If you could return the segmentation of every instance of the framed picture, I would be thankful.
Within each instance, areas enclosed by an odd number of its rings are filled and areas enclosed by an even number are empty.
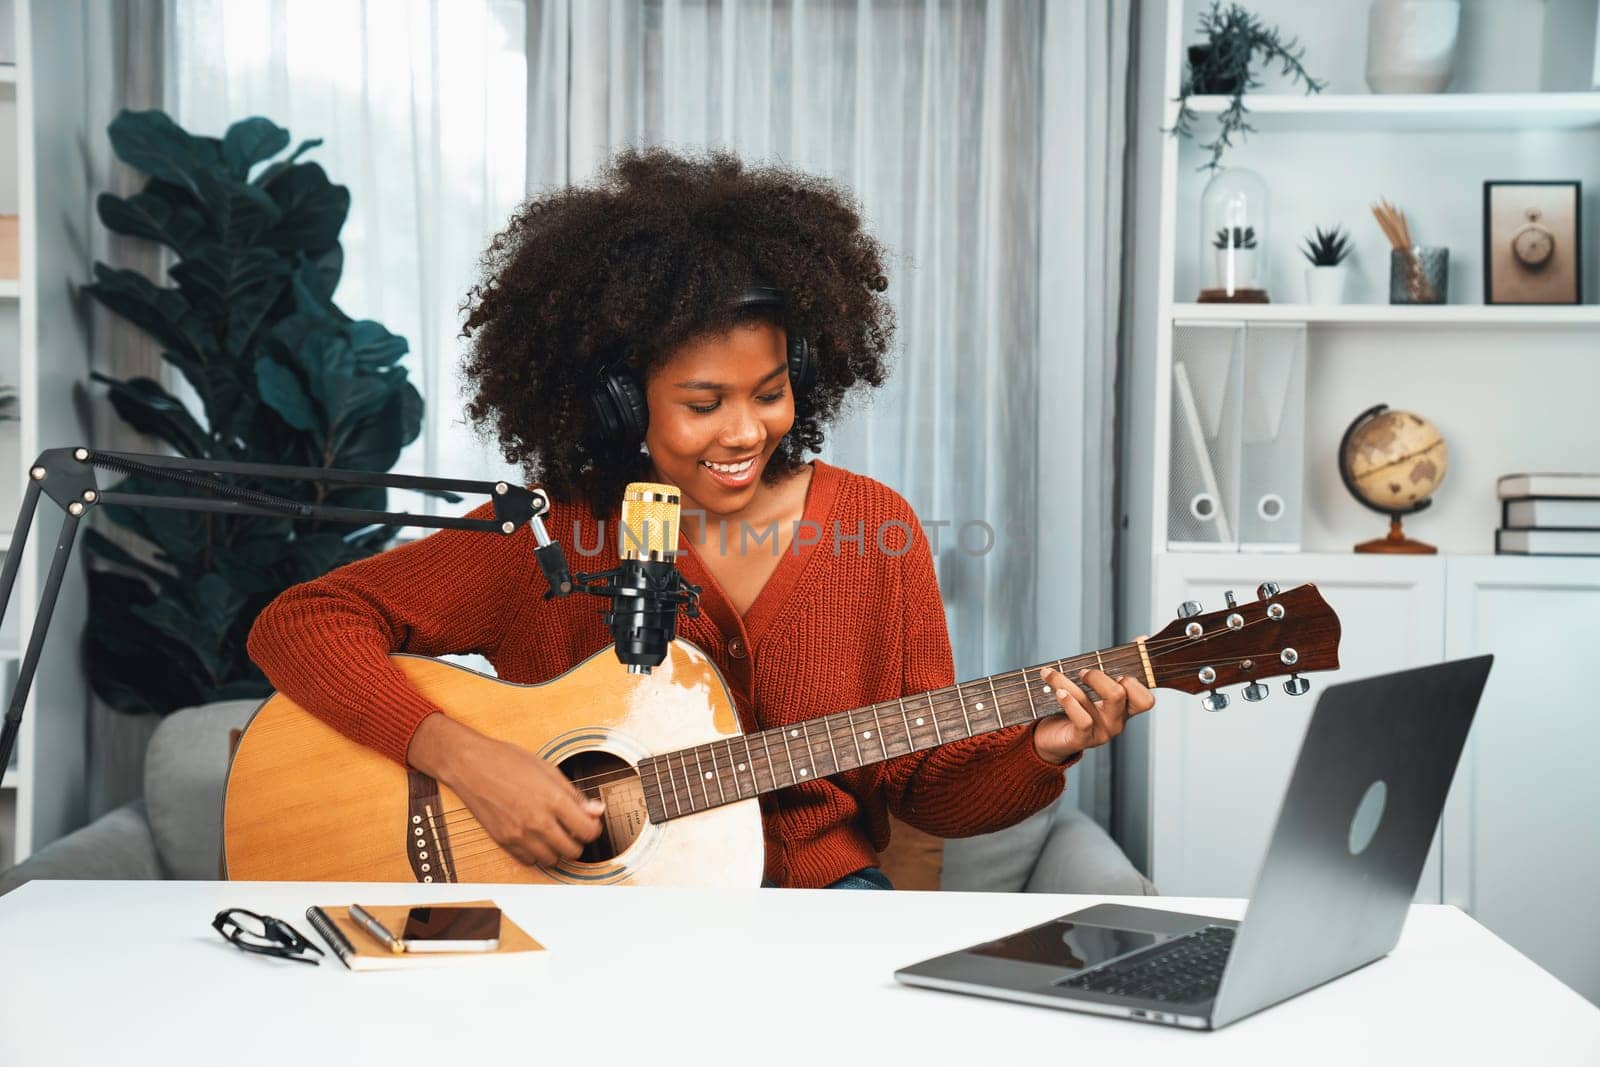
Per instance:
[[[1485,181],[1484,186],[1484,291],[1486,304],[1582,304],[1581,183],[1577,181]]]

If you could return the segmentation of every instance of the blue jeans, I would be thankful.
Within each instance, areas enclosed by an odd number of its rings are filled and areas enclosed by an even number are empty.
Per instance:
[[[876,866],[869,866],[847,875],[828,886],[829,889],[859,890],[893,890],[892,881]]]
[[[858,890],[893,890],[892,882],[879,868],[868,866],[845,876],[824,888],[831,889]],[[760,884],[765,888],[772,888],[774,883],[765,880]]]

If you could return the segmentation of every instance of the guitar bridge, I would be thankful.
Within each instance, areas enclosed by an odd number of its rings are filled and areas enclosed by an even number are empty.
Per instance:
[[[431,777],[415,771],[408,771],[409,798],[405,845],[407,857],[415,879],[425,883],[458,881],[454,873],[449,837],[437,781]]]

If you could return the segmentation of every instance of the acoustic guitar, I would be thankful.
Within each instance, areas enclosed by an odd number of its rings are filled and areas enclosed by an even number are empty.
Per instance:
[[[243,733],[230,766],[223,817],[226,874],[233,879],[753,886],[761,881],[764,856],[759,794],[1057,714],[1061,707],[1036,666],[748,734],[742,732],[726,684],[710,659],[694,645],[678,639],[664,662],[648,675],[628,673],[608,647],[545,684],[518,685],[427,657],[395,655],[392,661],[435,706],[484,734],[521,745],[557,765],[586,794],[604,799],[603,832],[580,859],[547,866],[525,866],[497,844],[454,793],[433,779],[352,741],[279,693],[264,701]],[[1209,694],[1202,703],[1214,711],[1227,706],[1221,687],[1243,683],[1250,702],[1267,696],[1266,679],[1288,674],[1284,689],[1299,696],[1310,686],[1301,672],[1337,669],[1340,622],[1312,584],[1285,591],[1270,583],[1259,587],[1257,601],[1206,614],[1190,601],[1168,627],[1152,637],[1049,664],[1073,679],[1084,666],[1137,677],[1149,687]]]

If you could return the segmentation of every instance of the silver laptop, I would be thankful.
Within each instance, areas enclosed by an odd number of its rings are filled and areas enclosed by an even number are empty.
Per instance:
[[[1321,693],[1301,749],[1243,922],[1123,905],[1097,905],[1005,937],[903,968],[894,977],[906,984],[1197,1029],[1216,1029],[1386,956],[1395,945],[1417,885],[1493,656],[1481,656],[1331,686]]]

